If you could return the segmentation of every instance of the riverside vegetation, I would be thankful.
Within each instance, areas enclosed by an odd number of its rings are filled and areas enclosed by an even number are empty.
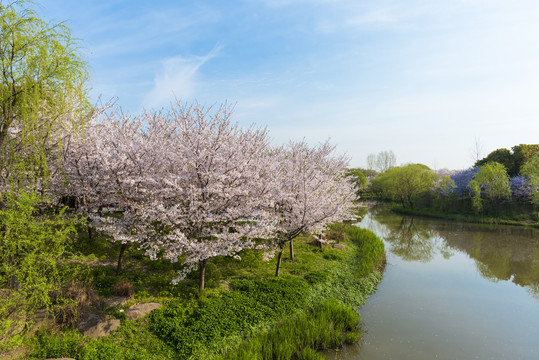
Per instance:
[[[113,266],[98,266],[86,274],[100,296],[111,295],[115,284],[128,282],[135,286],[134,301],[152,300],[165,304],[162,309],[154,310],[149,317],[131,322],[116,309],[107,309],[108,315],[122,320],[121,328],[109,336],[95,340],[82,336],[78,331],[69,329],[57,330],[47,328],[37,332],[33,338],[27,340],[30,358],[72,357],[81,359],[323,359],[317,350],[334,348],[357,341],[360,337],[358,308],[377,287],[385,260],[383,242],[371,232],[351,225],[334,224],[331,231],[341,239],[342,249],[315,246],[309,236],[303,235],[296,244],[294,261],[284,261],[280,278],[271,276],[275,261],[268,263],[261,260],[261,254],[252,250],[244,250],[242,261],[228,258],[217,259],[208,265],[207,274],[208,289],[199,297],[196,277],[191,276],[176,286],[169,285],[169,277],[175,270],[175,265],[164,261],[145,261],[140,252],[133,250],[127,258],[127,267],[133,262],[139,265],[115,277]],[[81,250],[107,248],[107,241],[101,237],[93,240],[87,239]],[[98,252],[94,256],[106,255]]]
[[[509,149],[497,149],[484,158],[477,161],[472,168],[459,171],[441,170],[435,171],[422,164],[409,164],[395,167],[394,158],[392,165],[382,169],[378,174],[374,170],[352,169],[348,171],[356,180],[359,195],[400,203],[393,210],[403,214],[412,214],[460,221],[530,226],[539,227],[539,144],[519,144]]]

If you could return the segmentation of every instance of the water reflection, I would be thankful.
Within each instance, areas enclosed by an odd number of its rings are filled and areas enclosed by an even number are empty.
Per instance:
[[[539,297],[539,233],[538,229],[506,226],[461,223],[402,216],[397,216],[386,211],[374,208],[366,218],[368,226],[386,241],[390,252],[406,261],[413,261],[426,262],[431,261],[436,254],[440,254],[448,260],[456,251],[464,252],[475,261],[478,272],[485,278],[494,282],[509,280],[518,285],[526,287],[534,297]]]
[[[363,360],[386,359],[412,360],[445,359],[538,359],[539,344],[537,340],[539,317],[539,230],[526,228],[467,224],[420,218],[402,217],[374,207],[358,226],[372,230],[385,241],[389,266],[377,291],[361,310],[365,335],[362,343],[347,347],[341,351],[327,353],[327,360]]]

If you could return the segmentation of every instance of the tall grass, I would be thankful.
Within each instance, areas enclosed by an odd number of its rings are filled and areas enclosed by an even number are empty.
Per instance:
[[[360,320],[357,312],[335,300],[328,300],[319,305],[297,314],[276,326],[271,330],[249,339],[234,351],[226,355],[225,360],[245,360],[250,359],[254,360],[323,359],[316,351],[326,349],[340,347],[347,343],[353,343],[359,339],[358,325]]]

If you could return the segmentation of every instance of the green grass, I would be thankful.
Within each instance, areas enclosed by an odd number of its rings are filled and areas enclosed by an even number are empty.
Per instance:
[[[32,340],[32,357],[39,359],[50,357],[72,357],[80,359],[219,359],[224,357],[252,359],[246,355],[259,348],[263,355],[272,352],[274,357],[256,357],[252,358],[321,359],[316,350],[341,346],[343,343],[357,340],[359,319],[355,310],[364,303],[368,295],[374,292],[381,278],[381,270],[385,261],[383,243],[371,232],[348,225],[338,225],[339,230],[345,232],[344,249],[336,249],[326,246],[322,249],[312,245],[310,236],[302,236],[294,241],[296,258],[291,262],[285,251],[279,279],[274,277],[276,261],[264,262],[260,253],[252,250],[241,252],[242,261],[229,258],[217,258],[208,263],[206,271],[206,290],[202,295],[198,295],[197,272],[193,273],[175,287],[170,284],[178,266],[164,261],[150,261],[134,248],[126,253],[124,270],[118,278],[114,274],[113,257],[95,256],[99,259],[90,275],[99,294],[109,296],[114,283],[122,279],[130,280],[135,285],[135,299],[158,301],[165,307],[134,323],[122,318],[122,326],[109,337],[93,340],[84,337],[74,330],[41,333]],[[97,237],[92,240],[98,250],[106,247],[107,239]],[[112,317],[118,317],[118,311],[104,309]],[[260,348],[260,344],[271,340],[273,346]],[[298,335],[286,337],[286,333]]]
[[[122,326],[108,337],[95,340],[85,337],[75,330],[50,332],[48,331],[38,332],[31,341],[33,349],[29,357],[33,359],[72,357],[78,360],[121,360],[125,359],[136,360],[173,359],[178,357],[172,348],[150,331],[147,318],[135,322],[123,321]]]
[[[360,320],[358,312],[334,300],[328,300],[314,307],[298,313],[290,318],[279,323],[274,328],[246,340],[236,349],[226,354],[224,358],[228,360],[261,360],[284,359],[323,359],[323,357],[315,351],[340,347],[347,343],[355,343],[360,337],[358,326]]]

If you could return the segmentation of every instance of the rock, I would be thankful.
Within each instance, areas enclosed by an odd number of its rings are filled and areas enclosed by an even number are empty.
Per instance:
[[[131,298],[127,297],[114,297],[112,298],[106,298],[102,299],[102,302],[104,306],[109,307],[118,307],[125,306]]]
[[[345,249],[345,245],[343,244],[338,244],[336,243],[332,245],[333,248],[342,250]]]
[[[157,303],[145,303],[141,304],[137,304],[132,306],[128,309],[125,312],[127,318],[132,321],[136,320],[145,316],[155,309],[161,308],[162,306],[161,304]]]
[[[103,336],[108,336],[113,331],[119,328],[120,324],[120,320],[117,319],[103,320],[97,315],[89,313],[82,315],[80,322],[77,327],[84,335],[92,338],[96,339]]]

